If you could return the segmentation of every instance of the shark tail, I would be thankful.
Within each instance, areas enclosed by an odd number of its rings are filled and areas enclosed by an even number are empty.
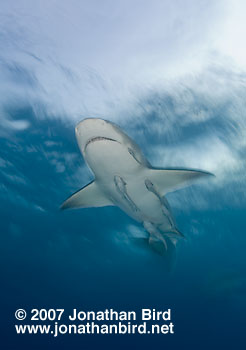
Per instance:
[[[185,239],[186,239],[186,238],[183,233],[181,233],[177,228],[173,228],[175,229],[172,229],[167,232],[163,232],[164,235],[170,238],[181,239],[179,238]]]
[[[149,244],[151,249],[160,255],[165,255],[165,252],[166,254],[168,247],[165,239],[163,236],[163,239],[157,239],[154,237],[150,236],[149,239]]]
[[[146,230],[150,235],[148,241],[150,248],[157,253],[161,255],[165,255],[170,248],[170,244],[172,248],[176,246],[177,241],[181,238],[185,239],[185,236],[174,226],[172,227],[168,230],[163,230],[159,227],[150,222],[145,221],[143,224]]]
[[[136,238],[132,239],[138,246],[149,248],[156,253],[162,256],[166,255],[168,248],[167,242],[168,238],[163,240],[157,239],[155,237],[149,236],[149,238],[141,237]]]

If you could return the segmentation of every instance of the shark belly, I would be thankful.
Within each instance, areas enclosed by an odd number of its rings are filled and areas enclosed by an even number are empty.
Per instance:
[[[94,142],[90,143],[86,150],[85,157],[88,164],[94,173],[96,179],[105,193],[112,201],[115,205],[119,207],[131,217],[138,222],[148,222],[160,227],[166,231],[170,230],[173,225],[173,220],[171,214],[163,204],[160,196],[156,190],[150,190],[146,184],[148,180],[148,169],[136,160],[134,156],[124,144],[110,140],[102,139]]]
[[[171,213],[164,204],[162,198],[156,193],[151,192],[146,186],[145,180],[146,176],[146,169],[140,169],[137,173],[131,174],[126,174],[117,175],[111,174],[107,181],[100,181],[100,184],[104,191],[114,204],[119,207],[131,217],[140,223],[149,222],[165,231],[170,231],[173,225],[173,221]]]
[[[85,154],[85,159],[88,164],[95,175],[95,178],[102,182],[106,183],[113,179],[115,175],[128,176],[135,176],[143,166],[134,158],[127,147],[119,142],[105,139],[103,139],[90,143],[86,149]]]
[[[168,231],[173,225],[173,221],[171,213],[168,209],[164,207],[161,197],[157,194],[153,193],[146,188],[144,174],[140,173],[138,177],[132,181],[127,182],[126,178],[127,188],[127,192],[129,196],[136,206],[137,210],[128,210],[131,208],[127,208],[127,213],[136,220],[143,222],[150,222],[157,226],[161,226]]]
[[[141,190],[146,190],[145,185],[141,186],[141,175],[145,167],[138,161],[136,159],[129,148],[118,142],[102,139],[91,144],[86,148],[85,157],[86,161],[95,175],[95,179],[103,190],[106,196],[110,198],[115,205],[119,207],[130,216],[138,222],[143,222],[143,214],[136,202],[136,196],[141,194]]]

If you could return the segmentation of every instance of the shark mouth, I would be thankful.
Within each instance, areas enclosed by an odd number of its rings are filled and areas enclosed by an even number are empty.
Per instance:
[[[85,151],[88,145],[94,142],[99,141],[107,140],[108,141],[116,142],[120,143],[116,140],[111,138],[99,136],[91,138],[87,141],[87,142],[84,148],[84,152]]]

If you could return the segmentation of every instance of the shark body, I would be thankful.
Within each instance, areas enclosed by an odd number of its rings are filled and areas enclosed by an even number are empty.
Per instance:
[[[116,125],[108,121],[101,119],[90,118],[82,120],[76,127],[75,131],[78,144],[81,152],[86,162],[91,169],[95,176],[94,180],[66,200],[61,207],[62,209],[71,208],[81,208],[111,206],[118,206],[131,217],[137,221],[142,223],[149,235],[148,242],[152,248],[160,254],[164,254],[168,247],[167,241],[171,242],[175,244],[178,238],[183,237],[177,228],[168,203],[165,197],[166,193],[173,191],[185,185],[192,180],[202,177],[207,176],[212,174],[206,172],[194,170],[182,169],[164,169],[152,167],[141,151],[137,144]]]

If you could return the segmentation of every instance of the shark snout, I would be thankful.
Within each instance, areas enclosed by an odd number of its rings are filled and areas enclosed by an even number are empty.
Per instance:
[[[98,118],[87,118],[78,123],[75,128],[75,132],[78,144],[83,154],[87,146],[87,145],[95,141],[99,141],[103,140],[114,141],[120,142],[120,138],[119,134],[111,122]]]
[[[115,131],[114,133],[112,127],[111,123],[99,118],[87,118],[78,123],[75,128],[75,133],[79,147],[82,153],[84,153],[87,146],[91,143],[96,141],[100,141],[103,139],[111,140],[112,141],[116,141],[114,136],[116,136]]]
[[[102,119],[98,118],[87,118],[83,120],[76,125],[75,130],[76,135],[81,136],[87,136],[90,134],[95,133],[105,128],[105,126],[107,122]]]

